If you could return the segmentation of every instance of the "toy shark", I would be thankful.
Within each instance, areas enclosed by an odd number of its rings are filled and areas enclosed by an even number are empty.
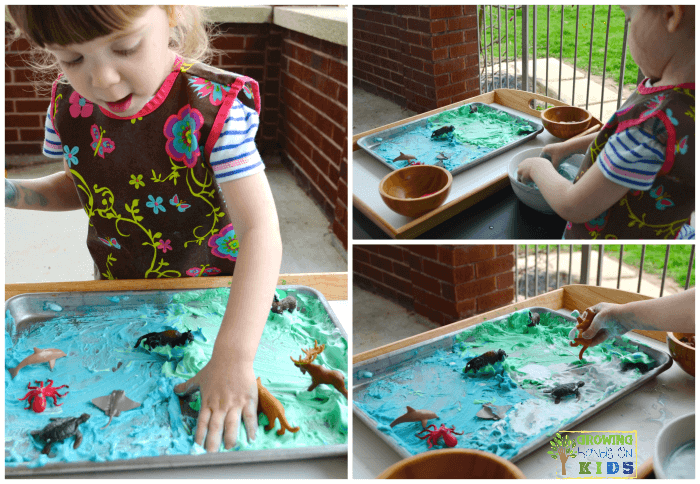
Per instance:
[[[108,422],[102,429],[106,428],[111,422],[114,416],[119,416],[122,411],[127,411],[139,407],[141,404],[132,400],[125,396],[124,390],[114,390],[111,394],[93,399],[92,403],[103,411],[110,417]]]
[[[416,410],[409,406],[407,406],[407,413],[399,417],[393,421],[390,425],[391,428],[398,424],[407,422],[420,421],[424,429],[427,425],[427,420],[431,419],[438,418],[438,417],[434,412],[427,410],[420,409]]]
[[[34,353],[26,358],[16,367],[7,369],[13,378],[16,376],[20,369],[21,369],[28,365],[48,362],[50,370],[54,370],[56,359],[67,356],[62,350],[52,348],[46,349],[42,349],[34,347]]]

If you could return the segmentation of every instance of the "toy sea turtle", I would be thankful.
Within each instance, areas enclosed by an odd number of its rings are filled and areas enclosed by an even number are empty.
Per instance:
[[[79,417],[57,418],[50,418],[51,422],[41,430],[30,431],[30,433],[34,439],[40,443],[45,444],[41,453],[48,455],[54,443],[61,442],[70,437],[75,435],[75,442],[72,448],[77,449],[80,445],[82,441],[82,434],[79,429],[79,425],[85,422],[90,418],[89,414],[84,413]]]
[[[585,385],[583,381],[578,381],[580,382],[574,383],[560,384],[549,390],[544,390],[543,393],[551,393],[555,399],[554,403],[559,404],[562,398],[571,395],[576,395],[578,401],[580,397],[579,388]]]

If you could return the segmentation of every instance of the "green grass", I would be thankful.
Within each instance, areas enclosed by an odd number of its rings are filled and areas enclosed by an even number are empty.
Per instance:
[[[550,17],[549,57],[559,58],[562,8],[564,15],[562,61],[573,65],[576,33],[576,6],[563,6],[557,5],[549,7]],[[607,78],[619,83],[624,29],[624,14],[618,6],[612,6],[609,31],[607,60],[605,68]],[[597,4],[595,11],[591,71],[595,75],[602,75],[606,37],[606,25],[609,6]],[[592,6],[586,5],[579,8],[578,47],[576,51],[576,68],[587,72],[590,53]],[[508,59],[513,59],[513,23],[516,22],[517,36],[516,52],[519,60],[522,56],[522,11],[517,9],[513,20],[513,10],[508,10],[508,16],[502,8],[500,17],[501,37],[505,37],[506,21],[508,21]],[[537,59],[547,57],[547,6],[537,6]],[[498,21],[497,8],[485,7],[486,46],[491,42],[491,25],[493,25],[494,42],[498,36]],[[624,83],[636,85],[638,68],[627,48]],[[533,6],[529,6],[528,24],[529,42],[529,59],[532,59],[532,40]],[[499,47],[496,43],[493,50],[494,63],[498,62]],[[501,59],[505,62],[505,38],[501,47]],[[549,72],[549,79],[558,79],[559,72]],[[487,65],[491,60],[491,48],[486,51]],[[484,44],[484,31],[480,30],[480,44]],[[538,77],[544,77],[544,73],[538,73]]]
[[[683,287],[685,287],[689,260],[691,251],[691,245],[671,245],[667,271],[667,276]],[[666,250],[666,245],[646,245],[644,265],[644,273],[662,275]],[[623,262],[634,267],[639,267],[642,245],[625,245],[623,252]],[[605,251],[607,255],[619,260],[620,245],[605,245]],[[693,261],[689,288],[695,286],[695,259]],[[561,254],[569,254],[569,245],[561,245]],[[518,245],[518,256],[524,256],[525,245]],[[539,243],[537,247],[538,252],[543,253],[547,246]],[[556,245],[549,244],[550,254],[556,254]],[[573,245],[573,252],[581,251],[581,245]],[[531,244],[528,248],[528,255],[532,255],[535,251]],[[592,249],[597,252],[599,246],[595,245]]]

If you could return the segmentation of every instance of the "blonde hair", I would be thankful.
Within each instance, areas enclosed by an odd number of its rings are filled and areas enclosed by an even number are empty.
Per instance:
[[[32,47],[29,58],[25,60],[35,73],[34,80],[35,88],[41,92],[48,90],[62,70],[56,57],[45,48],[52,44],[63,46],[76,43],[83,43],[127,28],[133,20],[143,15],[152,6],[144,5],[9,5],[7,8],[14,24],[10,42],[23,38],[27,39]],[[166,12],[171,20],[169,48],[189,62],[209,62],[217,52],[211,45],[211,39],[216,35],[211,24],[205,22],[204,7],[193,5],[182,6],[161,6]]]

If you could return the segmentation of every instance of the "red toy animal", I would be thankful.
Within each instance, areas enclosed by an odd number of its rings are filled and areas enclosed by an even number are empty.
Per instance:
[[[434,445],[437,445],[440,437],[442,437],[446,446],[450,447],[454,447],[458,444],[457,438],[453,435],[461,435],[465,432],[455,432],[455,427],[447,428],[443,423],[438,430],[435,425],[432,424],[415,435],[421,439],[428,439],[429,449]],[[421,436],[422,432],[428,432],[428,434]],[[432,430],[430,430],[432,426]]]
[[[36,413],[42,413],[46,408],[47,398],[52,398],[55,406],[61,406],[62,404],[57,404],[57,397],[64,397],[68,392],[67,392],[62,395],[57,392],[57,390],[65,387],[68,388],[68,385],[62,385],[58,387],[53,387],[53,380],[47,380],[48,384],[45,388],[43,381],[34,381],[40,385],[37,387],[31,387],[31,381],[28,385],[29,392],[23,398],[19,399],[20,401],[28,399],[28,403],[31,403],[30,407],[26,407],[27,410],[31,409]]]

